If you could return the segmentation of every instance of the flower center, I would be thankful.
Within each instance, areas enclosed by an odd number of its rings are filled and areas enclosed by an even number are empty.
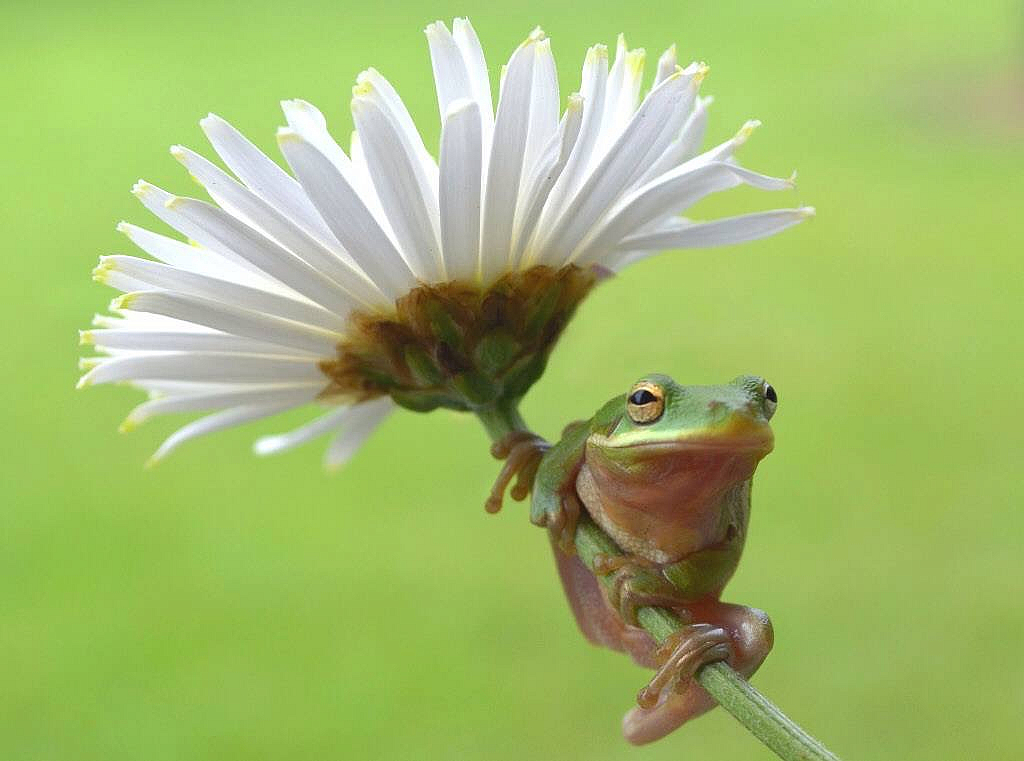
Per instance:
[[[601,276],[598,270],[570,265],[557,270],[543,265],[507,274],[486,289],[462,281],[420,286],[398,300],[393,314],[352,313],[347,337],[337,346],[337,357],[319,365],[331,382],[321,396],[343,396],[362,401],[389,393],[399,405],[421,412],[440,407],[462,410],[473,410],[521,398],[542,373],[553,347],[575,310]]]

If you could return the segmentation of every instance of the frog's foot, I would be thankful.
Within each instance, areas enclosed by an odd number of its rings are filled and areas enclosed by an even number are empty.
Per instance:
[[[674,608],[684,607],[689,600],[682,596],[678,589],[666,579],[657,565],[637,556],[607,556],[599,555],[595,560],[595,573],[604,576],[611,574],[613,584],[607,593],[609,603],[619,614],[623,622],[631,626],[638,626],[637,612],[640,608],[650,606]]]
[[[638,697],[639,707],[632,708],[623,718],[623,732],[627,740],[634,744],[644,744],[661,738],[691,719],[701,715],[715,706],[715,701],[692,677],[704,663],[722,659],[714,646],[702,651],[698,642],[688,649],[682,641]],[[708,628],[725,632],[728,638],[725,650],[729,664],[746,679],[753,674],[766,657],[774,642],[770,620],[763,611],[738,605],[726,604],[715,601],[689,607],[690,612]],[[679,679],[671,673],[663,673],[673,661],[680,666]],[[696,656],[687,654],[697,650]],[[688,679],[680,678],[689,673]]]
[[[709,663],[728,659],[731,654],[731,640],[724,629],[708,624],[689,624],[671,635],[659,649],[657,655],[662,664],[648,684],[638,693],[637,702],[640,707],[646,709],[655,708],[667,692],[682,692],[688,687],[699,668]]]
[[[501,509],[505,492],[513,477],[517,480],[510,493],[513,499],[521,501],[529,494],[543,454],[549,447],[548,443],[537,435],[524,431],[514,431],[492,444],[491,453],[496,459],[504,459],[505,463],[496,480],[485,505],[486,512],[497,513]]]

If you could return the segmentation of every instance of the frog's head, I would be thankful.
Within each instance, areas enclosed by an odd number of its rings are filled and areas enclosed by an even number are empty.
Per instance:
[[[773,449],[773,435],[769,424],[779,401],[774,388],[761,377],[742,376],[725,385],[711,386],[682,386],[666,375],[652,374],[638,380],[620,401],[621,411],[616,424],[606,435],[593,438],[592,445],[605,450],[622,450],[641,457],[655,456],[658,451],[719,450],[751,453],[759,460]]]
[[[737,518],[736,504],[758,464],[773,448],[773,435],[769,423],[778,403],[776,391],[760,377],[744,376],[721,386],[681,386],[665,375],[648,375],[637,382],[622,396],[612,400],[604,411],[608,426],[591,434],[587,442],[584,482],[599,495],[607,518],[623,532],[677,557],[737,535],[742,536],[746,519]]]

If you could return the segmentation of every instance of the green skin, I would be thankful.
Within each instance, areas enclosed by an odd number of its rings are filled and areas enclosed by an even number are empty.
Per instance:
[[[615,593],[604,595],[596,580],[558,536],[552,538],[562,582],[583,634],[593,643],[629,653],[638,663],[660,669],[623,721],[624,734],[633,743],[656,740],[715,704],[692,677],[702,664],[725,659],[744,676],[751,676],[772,647],[772,630],[767,616],[759,610],[720,602],[720,594],[738,564],[748,528],[751,478],[759,461],[773,449],[773,435],[768,422],[775,409],[774,393],[761,377],[743,376],[723,386],[681,386],[665,375],[649,375],[639,381],[629,393],[612,398],[590,420],[569,425],[559,442],[543,455],[533,486],[531,520],[541,526],[573,528],[572,505],[580,506],[627,554],[625,562],[609,563],[604,570],[615,575]],[[673,608],[690,625],[659,652],[651,636],[636,626],[635,611],[646,604]],[[664,405],[639,408],[626,402],[637,389],[649,389],[663,397]],[[658,410],[657,418],[644,423],[643,410]]]

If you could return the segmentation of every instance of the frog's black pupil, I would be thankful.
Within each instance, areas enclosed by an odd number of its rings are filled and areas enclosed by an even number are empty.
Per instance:
[[[648,389],[639,389],[630,396],[630,401],[632,404],[640,406],[652,403],[656,401],[655,397]]]
[[[777,403],[778,401],[777,394],[774,388],[770,385],[766,385],[764,395],[767,400],[773,403]]]

